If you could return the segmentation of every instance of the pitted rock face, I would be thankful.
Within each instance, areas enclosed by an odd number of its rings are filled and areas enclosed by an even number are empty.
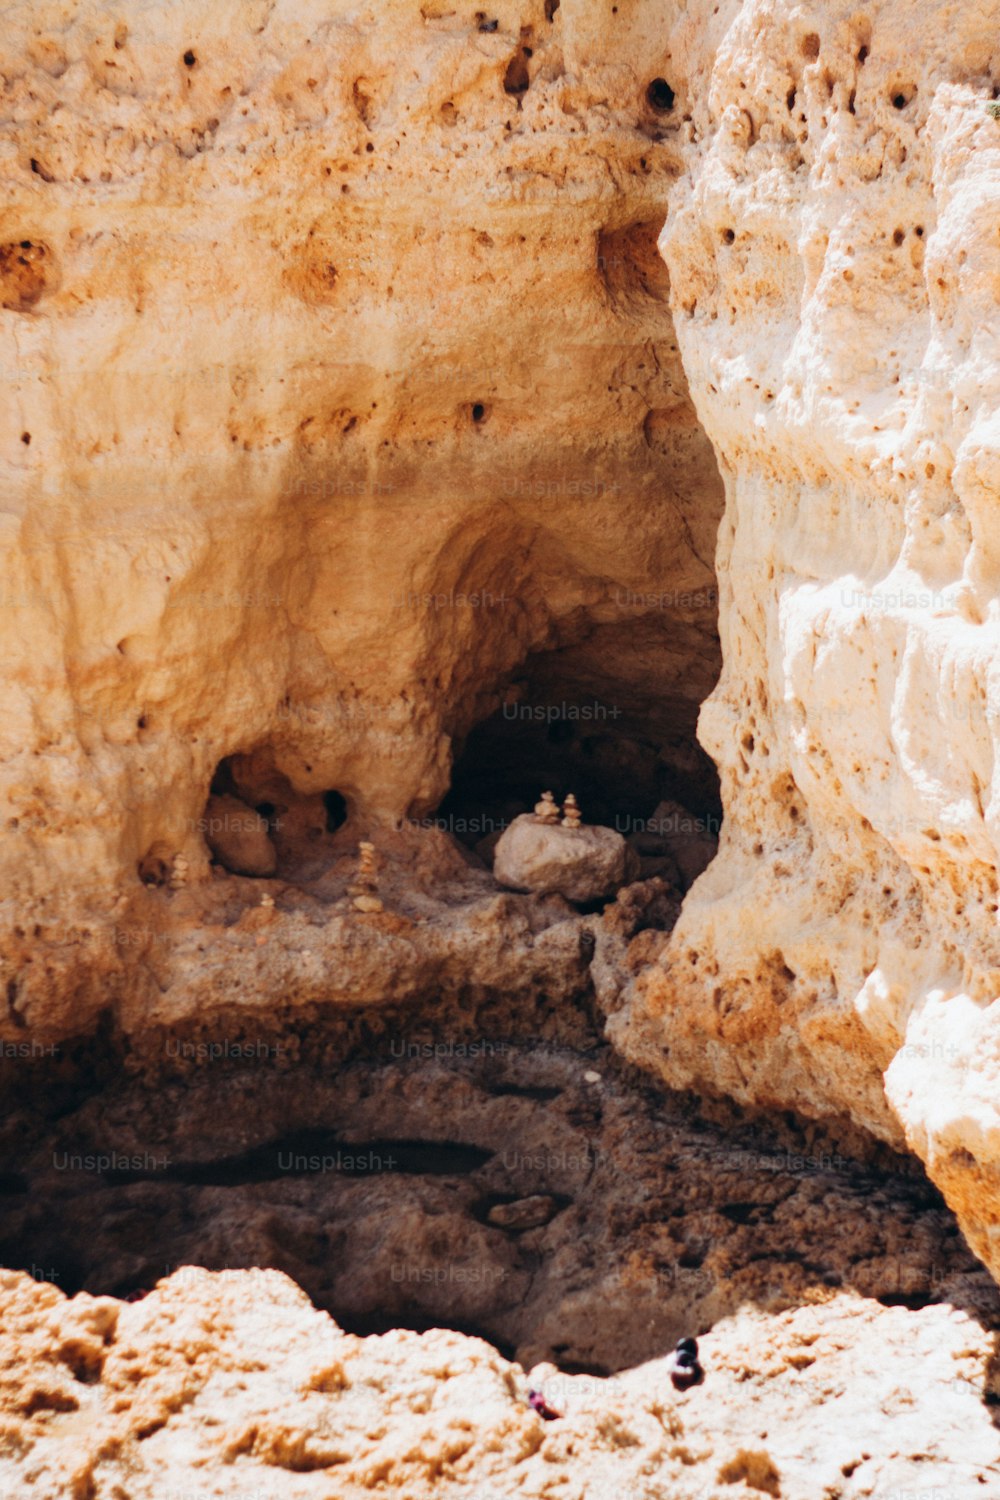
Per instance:
[[[499,0],[494,14],[387,3],[322,9],[254,0],[241,7],[140,7],[119,25],[99,5],[6,7],[0,300],[5,508],[0,534],[5,712],[1,719],[3,1042],[57,1042],[110,1018],[132,1036],[201,1008],[286,997],[290,1010],[323,1001],[343,953],[365,999],[464,984],[449,932],[420,911],[436,840],[386,875],[409,900],[398,931],[329,914],[344,888],[342,853],[362,835],[437,813],[474,731],[507,709],[564,708],[606,702],[629,730],[592,762],[685,780],[695,723],[721,774],[728,820],[719,855],[697,884],[663,966],[650,968],[613,1019],[615,1042],[674,1083],[851,1122],[920,1154],[980,1253],[1000,1273],[997,623],[998,183],[996,0],[785,5],[766,0],[618,7]],[[280,806],[278,915],[265,935],[240,922],[257,895],[211,870],[200,819],[222,762],[239,796]],[[472,891],[458,946],[502,977],[512,932],[519,982],[562,994],[580,943],[501,897],[472,863],[451,888]],[[179,854],[190,879],[170,890]]]
[[[501,885],[514,890],[561,896],[572,902],[585,903],[611,897],[632,878],[636,862],[622,835],[609,828],[592,826],[568,827],[547,824],[530,815],[522,815],[504,832],[496,846],[494,860],[494,876]]]
[[[167,7],[131,6],[120,25],[101,6],[17,3],[4,10],[4,50],[11,105],[1,133],[0,390],[10,406],[0,445],[8,501],[0,534],[2,890],[0,956],[17,978],[2,1034],[86,1031],[113,994],[139,1015],[164,995],[141,956],[143,933],[155,967],[199,920],[195,904],[149,907],[142,875],[162,890],[176,853],[188,857],[193,893],[209,882],[204,805],[223,761],[241,799],[280,805],[279,875],[333,862],[324,798],[340,798],[353,839],[439,810],[468,736],[515,693],[559,717],[594,706],[683,778],[698,709],[719,671],[712,551],[722,506],[721,476],[686,391],[656,238],[690,127],[679,66],[672,109],[649,101],[651,58],[663,56],[672,3],[607,21],[604,5],[502,0],[491,11],[399,0],[312,6],[289,0],[207,8],[182,0]],[[303,995],[314,979],[300,968],[291,986]],[[269,996],[252,974],[244,995]]]
[[[919,1153],[957,1211],[974,1247],[1000,1275],[1000,951],[998,923],[1000,712],[997,685],[999,556],[996,498],[1000,461],[998,332],[1000,132],[987,107],[1000,90],[996,0],[955,9],[944,3],[806,4],[730,0],[704,29],[694,8],[682,23],[700,140],[672,197],[661,246],[669,270],[678,335],[699,414],[716,447],[728,492],[718,556],[724,673],[700,716],[699,735],[720,769],[726,815],[719,857],[693,890],[662,966],[640,980],[620,1019],[619,1042],[677,1085],[713,1088],[759,1104],[847,1118]]]

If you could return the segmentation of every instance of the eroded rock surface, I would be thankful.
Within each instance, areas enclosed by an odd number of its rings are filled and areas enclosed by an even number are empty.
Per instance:
[[[696,710],[719,670],[712,551],[723,498],[715,459],[687,396],[656,239],[686,130],[685,110],[648,91],[665,54],[667,9],[622,17],[609,29],[594,4],[502,0],[490,14],[432,3],[264,3],[106,8],[31,1],[4,13],[5,114],[0,133],[0,356],[5,506],[0,539],[5,710],[0,727],[0,793],[6,812],[0,863],[0,949],[9,995],[0,1030],[54,1040],[89,1029],[108,1007],[125,1027],[166,999],[159,979],[172,939],[217,952],[216,935],[149,901],[141,876],[187,858],[192,887],[210,878],[204,814],[211,787],[268,809],[281,877],[298,879],[291,824],[317,820],[316,856],[328,855],[338,798],[357,840],[406,818],[435,816],[470,730],[491,723],[480,766],[499,760],[507,780],[476,783],[442,826],[480,836],[533,803],[542,785],[526,757],[559,754],[585,771],[588,806],[617,784],[630,816],[713,778],[692,748]],[[265,970],[241,977],[248,1004],[272,994]],[[316,978],[287,949],[297,994]]]
[[[953,1203],[974,1248],[1000,1274],[1000,950],[997,939],[997,476],[1000,471],[998,336],[1000,127],[987,108],[1000,89],[997,6],[807,5],[728,0],[706,27],[693,9],[674,36],[689,58],[696,146],[674,191],[661,246],[670,270],[679,338],[699,414],[717,450],[728,493],[718,558],[724,675],[700,715],[700,737],[720,768],[726,814],[719,857],[695,887],[661,968],[640,982],[615,1027],[618,1042],[677,1084],[710,1087],[765,1106],[850,1116],[873,1133],[916,1150]]]
[[[803,1307],[766,1319],[749,1306],[718,1324],[700,1344],[708,1373],[704,1386],[680,1396],[670,1388],[663,1358],[610,1381],[540,1369],[531,1374],[564,1417],[546,1424],[526,1405],[526,1373],[479,1340],[442,1330],[361,1339],[345,1334],[279,1271],[175,1274],[139,1304],[80,1295],[70,1301],[21,1274],[2,1273],[4,1363],[0,1412],[6,1443],[0,1473],[9,1491],[58,1500],[71,1493],[161,1500],[166,1473],[177,1491],[220,1498],[262,1493],[280,1500],[332,1494],[349,1500],[379,1491],[407,1497],[481,1495],[584,1500],[723,1500],[760,1493],[788,1500],[850,1500],[894,1494],[988,1495],[997,1475],[997,1434],[977,1394],[992,1347],[974,1318],[940,1306],[913,1314],[840,1294],[823,1307]]]
[[[846,1137],[775,1130],[731,1115],[713,1122],[691,1100],[636,1086],[592,1034],[573,1047],[483,1037],[450,1046],[429,1037],[388,1035],[337,1074],[266,1053],[249,1061],[204,1056],[152,1098],[144,1083],[119,1082],[57,1114],[29,1104],[2,1123],[3,1257],[78,1294],[72,1300],[24,1275],[1,1277],[0,1474],[9,1492],[62,1496],[74,1485],[97,1500],[161,1498],[164,1464],[181,1493],[352,1496],[379,1486],[404,1496],[471,1494],[701,1500],[758,1492],[796,1500],[849,1500],[900,1493],[990,1494],[1000,1469],[997,1290],[925,1179],[887,1152],[863,1165],[851,1159]],[[697,1333],[707,1378],[697,1392],[675,1394],[665,1365],[678,1336]],[[529,1384],[564,1417],[545,1425],[526,1406]]]

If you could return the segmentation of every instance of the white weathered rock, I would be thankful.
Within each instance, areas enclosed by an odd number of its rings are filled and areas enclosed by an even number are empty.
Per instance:
[[[498,883],[511,889],[542,894],[558,894],[573,902],[587,902],[613,896],[631,874],[630,852],[623,837],[612,829],[595,826],[569,828],[542,823],[529,813],[515,819],[497,843],[494,859],[494,875]]]
[[[984,106],[999,86],[996,0],[954,7],[941,0],[784,4],[771,0],[728,0],[715,19],[692,7],[673,38],[687,65],[694,137],[688,174],[673,191],[661,246],[670,271],[678,336],[699,415],[716,447],[728,494],[717,554],[724,673],[700,715],[699,737],[719,767],[726,815],[719,855],[694,888],[660,967],[641,979],[615,1023],[615,1039],[677,1086],[709,1087],[761,1105],[848,1119],[919,1154],[957,1212],[971,1244],[1000,1275],[1000,960],[996,908],[1000,848],[1000,524],[1000,310],[1000,131]]]
[[[164,1494],[297,1500],[318,1495],[366,1500],[373,1492],[412,1500],[418,1496],[590,1500],[627,1496],[652,1500],[700,1500],[766,1496],[805,1500],[831,1496],[988,1498],[994,1495],[999,1441],[982,1398],[982,1368],[993,1352],[990,1335],[969,1314],[936,1304],[914,1313],[840,1291],[823,1303],[765,1316],[751,1302],[698,1338],[707,1380],[696,1392],[674,1393],[664,1356],[608,1379],[536,1365],[529,1376],[564,1417],[546,1424],[528,1407],[526,1373],[480,1339],[441,1329],[359,1338],[346,1334],[280,1271],[255,1269],[208,1272],[189,1265],[136,1302],[62,1293],[23,1274],[0,1271],[0,1411],[6,1436],[2,1472],[8,1494],[50,1500],[85,1494],[163,1500]]]
[[[362,892],[354,897],[352,903],[354,910],[364,914],[377,914],[384,911],[384,905],[380,898],[369,893]]]

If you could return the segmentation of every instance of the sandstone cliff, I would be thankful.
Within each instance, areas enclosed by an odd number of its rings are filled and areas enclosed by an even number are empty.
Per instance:
[[[671,272],[679,341],[700,417],[716,448],[728,494],[717,554],[724,674],[701,713],[699,733],[721,771],[726,817],[720,856],[693,891],[660,972],[641,980],[617,1026],[622,1044],[679,1084],[696,1082],[763,1105],[848,1116],[881,1137],[910,1145],[945,1191],[975,1249],[1000,1273],[1000,1051],[996,744],[998,398],[1000,125],[986,107],[1000,92],[997,6],[787,6],[751,0],[723,7],[707,30],[695,11],[682,22],[697,143],[673,192],[661,246]]]
[[[86,1030],[109,1005],[142,1010],[191,977],[190,963],[171,969],[172,933],[190,931],[198,913],[173,914],[160,882],[180,854],[196,887],[209,879],[205,810],[212,783],[285,821],[277,872],[303,884],[302,837],[330,864],[324,798],[347,814],[348,842],[401,819],[435,814],[469,730],[508,711],[589,712],[634,749],[606,772],[629,784],[651,738],[688,779],[696,714],[719,669],[712,551],[723,496],[715,459],[687,396],[656,239],[689,124],[652,86],[667,55],[667,9],[624,15],[609,29],[592,5],[503,1],[487,15],[440,4],[250,3],[232,7],[15,5],[5,13],[6,119],[0,181],[6,231],[0,258],[0,360],[5,410],[2,612],[9,705],[0,725],[0,787],[6,806],[0,946],[10,980],[4,1034],[58,1037]],[[247,974],[244,995],[270,993]]]
[[[902,7],[816,13],[733,1],[712,11],[650,6],[606,26],[583,4],[463,19],[446,8],[251,6],[206,17],[184,5],[153,15],[21,6],[9,12],[2,285],[6,420],[4,594],[10,708],[3,721],[5,1030],[10,1038],[83,1032],[111,1000],[139,1030],[148,1007],[191,977],[170,936],[218,930],[198,904],[176,914],[142,880],[179,853],[205,879],[204,803],[221,764],[245,796],[315,810],[324,794],[343,798],[351,831],[436,809],[467,731],[538,684],[612,696],[641,731],[681,742],[715,674],[711,559],[719,496],[714,460],[688,397],[654,238],[662,219],[682,356],[729,492],[718,552],[724,675],[702,714],[701,735],[721,771],[728,818],[722,853],[693,896],[661,977],[641,982],[616,1027],[624,1046],[684,1084],[693,1081],[760,1103],[844,1115],[920,1153],[993,1265],[996,857],[992,812],[990,486],[995,467],[996,238],[989,217],[1000,135],[985,106],[997,87],[990,7],[971,7],[943,41],[929,12],[916,46]]]
[[[414,1010],[456,1028],[528,1015],[549,1040],[597,998],[617,1049],[676,1087],[821,1119],[852,1148],[862,1137],[913,1151],[948,1198],[976,1254],[1000,1277],[996,548],[1000,130],[1000,4],[801,4],[772,0],[506,0],[476,12],[445,1],[254,0],[206,8],[40,0],[4,11],[0,272],[3,653],[0,1040],[22,1090],[33,1049],[58,1048],[41,1113],[64,1110],[64,1056],[89,1035],[101,1066],[164,1071],[165,1039],[257,1036],[329,1068],[344,1059],[341,1033]],[[970,1324],[951,1280],[927,1303],[878,1279],[824,1283],[798,1243],[741,1289],[758,1307],[702,1308],[716,1380],[702,1405],[664,1402],[662,1362],[586,1392],[577,1424],[545,1434],[508,1362],[454,1333],[344,1336],[277,1276],[168,1286],[133,1308],[6,1279],[7,1363],[28,1361],[34,1380],[4,1395],[2,1481],[43,1494],[155,1493],[167,1451],[224,1496],[281,1480],[288,1495],[318,1494],[309,1475],[339,1468],[343,1491],[468,1492],[706,1497],[747,1489],[792,1500],[893,1493],[936,1474],[971,1491],[996,1475],[994,1317],[981,1295]],[[556,770],[596,821],[694,818],[698,859],[640,847],[679,876],[626,889],[606,916],[496,889],[489,842]],[[254,1233],[310,1266],[336,1250],[263,1194]],[[647,1269],[684,1261],[665,1224],[698,1185],[684,1161],[670,1190],[656,1189]],[[362,918],[347,900],[359,837],[376,843],[384,911]],[[715,789],[694,725],[722,780],[722,845],[667,940],[683,886],[703,861]],[[128,1215],[108,1205],[109,1261],[157,1221],[138,1180]],[[853,1203],[805,1183],[808,1225]],[[865,1433],[858,1444],[822,1443],[816,1409]],[[17,1155],[27,1115],[4,1119],[4,1147]],[[886,1253],[878,1205],[870,1208],[871,1260]],[[758,1204],[733,1198],[717,1210],[744,1225]]]

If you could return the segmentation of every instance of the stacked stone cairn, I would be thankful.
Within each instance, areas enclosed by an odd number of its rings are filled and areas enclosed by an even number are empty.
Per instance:
[[[354,881],[348,888],[348,895],[353,898],[352,905],[356,911],[366,914],[375,914],[384,911],[383,903],[378,896],[377,875],[377,866],[374,845],[366,840],[359,843],[359,862],[358,871]]]

